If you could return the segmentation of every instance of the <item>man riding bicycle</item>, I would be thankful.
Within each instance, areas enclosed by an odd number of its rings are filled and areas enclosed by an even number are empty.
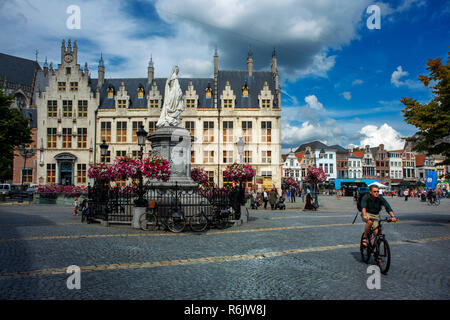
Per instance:
[[[374,231],[374,235],[376,236],[378,231],[377,228],[378,227],[380,218],[379,213],[384,205],[386,210],[392,218],[393,223],[397,221],[394,215],[394,213],[388,202],[384,198],[384,197],[379,195],[379,188],[375,185],[371,185],[369,188],[369,196],[363,196],[361,200],[362,215],[362,219],[366,224],[364,230],[364,234],[363,245],[367,247],[367,234],[371,227]]]

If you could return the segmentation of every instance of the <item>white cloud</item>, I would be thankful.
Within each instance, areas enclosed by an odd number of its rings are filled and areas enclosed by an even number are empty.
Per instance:
[[[409,73],[403,70],[401,66],[398,66],[396,70],[392,73],[391,78],[391,83],[398,87],[404,84],[400,79],[401,78],[408,75]]]
[[[351,100],[352,97],[351,92],[343,92],[342,94],[345,99],[347,100]]]
[[[321,111],[322,109],[323,111],[323,104],[319,102],[316,96],[314,95],[310,95],[306,97],[304,99],[308,106],[312,109]]]
[[[376,147],[383,143],[386,150],[395,150],[402,149],[404,145],[404,142],[401,138],[401,134],[386,123],[379,127],[372,125],[367,125],[358,132],[363,136],[360,142],[360,147],[364,147],[365,145],[369,145],[372,147]]]
[[[353,86],[362,84],[363,82],[363,80],[359,79],[355,79],[352,83]]]
[[[396,87],[405,86],[411,89],[423,89],[424,87],[422,83],[418,81],[414,81],[407,78],[404,82],[400,79],[409,75],[409,73],[408,72],[403,70],[402,66],[398,66],[396,70],[392,73],[391,78],[391,83]]]

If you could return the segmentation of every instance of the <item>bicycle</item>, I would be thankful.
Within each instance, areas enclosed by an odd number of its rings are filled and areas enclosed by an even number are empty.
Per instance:
[[[213,213],[210,219],[202,210],[198,215],[192,216],[189,220],[189,224],[192,231],[197,232],[202,232],[206,230],[210,226],[214,226],[219,229],[223,229],[227,227],[229,222],[229,217],[231,214],[230,208],[222,209],[216,206],[213,206]]]
[[[181,208],[181,205],[177,202],[170,207],[168,214],[162,214],[161,210],[158,210],[155,202],[151,201],[149,204],[149,209],[153,209],[150,211],[146,211],[142,213],[139,217],[139,224],[140,228],[144,231],[153,231],[162,227],[166,230],[176,233],[182,232],[186,226],[186,220],[184,216],[184,212]]]
[[[380,219],[377,229],[378,231],[376,236],[374,236],[374,230],[370,229],[367,236],[367,245],[363,245],[364,232],[361,237],[360,248],[361,255],[363,262],[368,263],[372,254],[376,262],[379,267],[382,274],[386,274],[389,270],[391,261],[390,248],[388,242],[385,238],[385,236],[382,232],[382,222],[392,222],[391,218]]]
[[[440,204],[440,199],[438,198],[434,199],[427,199],[427,204],[430,206],[434,205],[435,206],[439,206]]]

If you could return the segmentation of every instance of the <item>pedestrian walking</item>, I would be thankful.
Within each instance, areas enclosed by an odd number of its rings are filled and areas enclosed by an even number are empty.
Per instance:
[[[270,193],[269,196],[269,202],[271,206],[272,211],[273,210],[277,201],[278,197],[278,195],[276,191],[276,188],[273,188]]]
[[[297,189],[293,188],[291,190],[291,202],[295,202],[295,196],[296,190]]]
[[[405,198],[405,201],[409,201],[408,200],[409,193],[408,190],[405,190],[403,194]]]
[[[79,216],[79,212],[80,202],[79,202],[77,197],[74,198],[73,207],[73,216]]]
[[[267,209],[268,197],[267,189],[264,189],[263,195],[264,209]]]

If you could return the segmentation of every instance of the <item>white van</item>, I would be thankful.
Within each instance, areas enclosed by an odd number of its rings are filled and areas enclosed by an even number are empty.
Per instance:
[[[11,192],[12,189],[11,184],[0,184],[0,194],[4,194],[5,196],[9,196]]]

